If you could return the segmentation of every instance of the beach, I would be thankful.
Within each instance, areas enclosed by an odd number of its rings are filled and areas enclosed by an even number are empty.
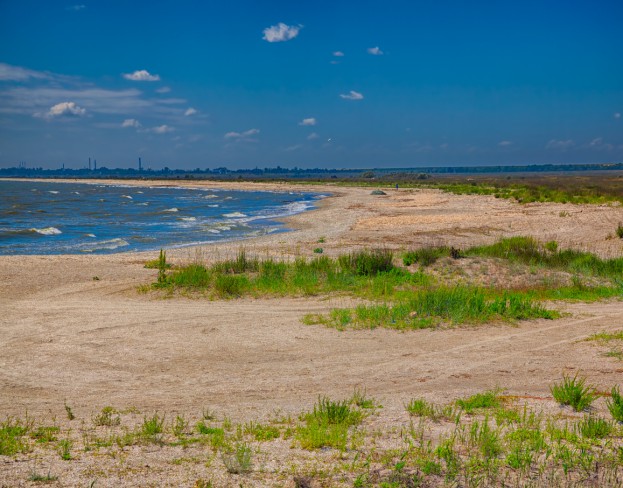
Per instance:
[[[303,325],[301,317],[359,303],[353,297],[341,295],[303,297],[214,300],[190,294],[168,296],[155,292],[139,292],[139,286],[155,282],[157,270],[143,267],[157,252],[93,255],[0,256],[0,414],[63,418],[67,404],[79,418],[88,419],[107,405],[142,412],[165,412],[168,416],[197,414],[207,408],[238,422],[269,418],[277,410],[291,416],[311,407],[320,394],[343,399],[359,387],[384,405],[379,423],[404,422],[404,403],[416,395],[437,402],[500,386],[510,395],[526,398],[548,412],[559,408],[550,401],[549,386],[563,375],[580,372],[602,391],[621,381],[623,365],[583,339],[597,332],[619,330],[623,317],[620,301],[581,303],[556,302],[553,306],[565,313],[561,319],[400,332],[386,329],[341,331],[317,325]],[[168,250],[167,257],[170,263],[211,262],[235,255],[242,246],[251,255],[289,259],[314,256],[314,247],[333,257],[360,248],[389,248],[396,251],[443,245],[461,248],[494,242],[501,237],[530,235],[542,242],[556,240],[560,247],[589,251],[603,257],[621,256],[623,241],[608,236],[623,218],[621,205],[522,204],[489,196],[454,195],[431,189],[383,189],[387,195],[373,196],[370,188],[323,185],[316,186],[274,183],[150,182],[124,180],[122,184],[193,186],[276,191],[311,191],[329,195],[318,202],[318,208],[284,219],[291,231],[247,240]],[[13,473],[17,467],[4,464],[0,472]]]

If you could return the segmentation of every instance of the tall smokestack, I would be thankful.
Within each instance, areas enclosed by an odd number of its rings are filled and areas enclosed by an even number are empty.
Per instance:
[[[94,171],[98,170],[97,169],[97,164],[95,159],[94,161]]]
[[[141,157],[138,158],[138,163],[139,171],[142,171],[142,164]]]
[[[89,156],[89,162],[88,167],[90,171],[91,169],[91,159]]]

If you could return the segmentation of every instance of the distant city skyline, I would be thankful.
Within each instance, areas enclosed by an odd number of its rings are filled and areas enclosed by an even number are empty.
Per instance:
[[[110,168],[136,166],[141,156],[145,167],[183,169],[225,166],[232,169],[283,166],[343,168],[614,162],[623,161],[623,3],[614,1],[522,2],[327,2],[242,1],[216,2],[169,1],[155,2],[86,1],[76,2],[9,0],[0,3],[0,167],[26,162],[29,166],[86,168],[89,157]]]

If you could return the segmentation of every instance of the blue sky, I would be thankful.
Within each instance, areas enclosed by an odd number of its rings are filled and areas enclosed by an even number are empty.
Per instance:
[[[23,161],[32,166],[82,168],[90,157],[109,167],[134,165],[139,156],[151,168],[242,167],[401,167],[431,165],[602,162],[623,161],[623,1],[574,1],[472,2],[450,1],[205,1],[130,2],[111,0],[77,2],[0,0],[0,167]]]

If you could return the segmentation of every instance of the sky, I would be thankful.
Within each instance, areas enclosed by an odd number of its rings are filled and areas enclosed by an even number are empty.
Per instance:
[[[85,167],[89,156],[108,168],[135,166],[139,156],[145,168],[197,168],[311,167],[352,168],[562,163],[622,162],[623,154],[623,1],[563,1],[326,1],[117,1],[0,0],[0,166]]]

